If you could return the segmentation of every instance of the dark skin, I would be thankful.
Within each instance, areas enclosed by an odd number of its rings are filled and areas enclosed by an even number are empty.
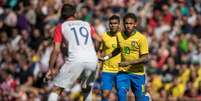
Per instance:
[[[127,32],[126,36],[129,37],[132,35],[134,30],[135,30],[137,24],[137,20],[136,22],[135,20],[131,18],[126,18],[128,19],[125,19],[124,23],[124,27],[126,34]],[[126,67],[130,65],[134,65],[143,63],[147,63],[149,59],[148,54],[144,54],[140,55],[140,58],[136,60],[130,61],[123,61],[119,63],[119,66],[122,67]],[[112,57],[116,55],[121,52],[120,49],[121,48],[117,48],[112,52],[113,53],[107,56]],[[102,58],[99,59],[104,61],[104,59]]]
[[[119,28],[120,24],[120,23],[117,19],[113,19],[109,21],[110,34],[111,36],[115,36],[119,30],[120,26]],[[103,90],[103,98],[107,98],[108,99],[111,92],[110,90]],[[101,50],[98,51],[100,52],[103,54],[105,54],[101,52],[102,50]]]
[[[117,35],[115,34],[117,33],[119,29],[120,23],[118,20],[114,19],[112,19],[111,21],[110,19],[109,25],[111,34],[113,35]]]

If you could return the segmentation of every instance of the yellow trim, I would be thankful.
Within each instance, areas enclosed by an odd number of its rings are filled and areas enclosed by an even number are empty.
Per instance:
[[[145,75],[145,73],[138,73],[128,72],[126,73],[132,74],[141,75]]]
[[[101,72],[105,72],[114,73],[118,73],[118,71],[114,71],[104,70]]]
[[[142,89],[142,92],[145,92],[145,85],[143,84],[141,85]]]

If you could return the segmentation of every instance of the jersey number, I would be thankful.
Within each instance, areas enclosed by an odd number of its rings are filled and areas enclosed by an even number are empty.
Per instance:
[[[87,29],[88,28],[82,27],[78,28],[80,29],[74,27],[70,29],[74,32],[74,33],[77,45],[81,45],[80,44],[78,36],[79,33],[80,36],[81,34],[82,38],[85,38],[84,44],[86,45],[88,41],[89,33]],[[77,31],[78,33],[77,35]]]

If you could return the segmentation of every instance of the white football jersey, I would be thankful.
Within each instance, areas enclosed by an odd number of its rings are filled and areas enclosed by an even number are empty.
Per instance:
[[[90,24],[87,22],[79,20],[76,20],[72,21],[67,21],[61,24],[61,33],[63,38],[62,39],[62,40],[66,45],[65,41],[69,42],[68,43],[68,57],[66,59],[69,61],[87,62],[92,61],[97,61],[97,58],[95,50],[92,39],[91,28]]]

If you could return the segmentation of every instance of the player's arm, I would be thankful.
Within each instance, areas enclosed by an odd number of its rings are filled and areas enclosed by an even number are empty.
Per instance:
[[[58,56],[61,50],[62,35],[61,32],[61,25],[59,25],[61,24],[57,25],[54,31],[54,35],[53,46],[53,50],[50,57],[49,65],[49,69],[46,75],[47,80],[48,79],[51,79],[57,74],[59,67],[55,67],[55,64]]]
[[[102,40],[102,38],[96,33],[95,28],[91,25],[90,24],[92,38],[98,42],[101,42]]]
[[[55,64],[58,56],[61,50],[60,51],[61,45],[61,43],[57,42],[55,44],[54,42],[53,49],[53,50],[50,57],[49,65],[50,69],[53,68],[59,69],[57,68],[59,67],[54,67]]]
[[[146,63],[148,62],[149,58],[148,54],[145,54],[141,55],[139,59],[132,61],[129,62],[128,65],[133,65],[137,64]]]
[[[95,29],[91,24],[90,26],[91,32],[91,36],[94,41],[94,45],[96,50],[97,51],[100,45],[100,43],[102,40],[101,36],[100,36],[96,33]]]

